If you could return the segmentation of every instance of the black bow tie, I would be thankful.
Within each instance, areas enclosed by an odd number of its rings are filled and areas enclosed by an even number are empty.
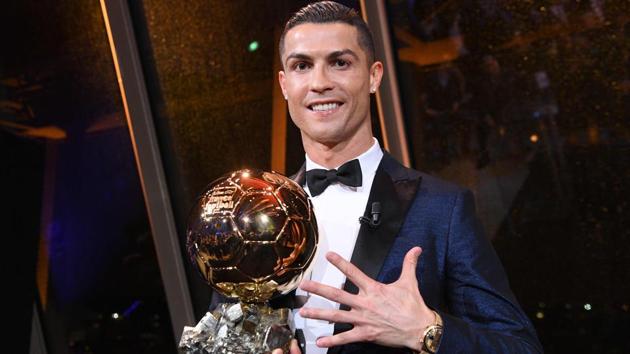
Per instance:
[[[327,169],[313,169],[306,172],[306,177],[307,185],[312,196],[316,196],[322,193],[331,183],[338,182],[348,186],[357,187],[362,185],[362,174],[359,160],[355,159],[344,164],[337,169],[325,170]]]

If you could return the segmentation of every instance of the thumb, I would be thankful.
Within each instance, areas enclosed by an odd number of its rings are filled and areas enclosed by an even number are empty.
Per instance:
[[[294,338],[291,342],[290,350],[290,354],[300,354],[302,353],[297,340],[295,339]]]
[[[416,270],[419,257],[423,250],[419,247],[414,247],[408,251],[404,258],[402,267],[401,274],[399,281],[407,283],[417,288],[418,285],[416,275]]]

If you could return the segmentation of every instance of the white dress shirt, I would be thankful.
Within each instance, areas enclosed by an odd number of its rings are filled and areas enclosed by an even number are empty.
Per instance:
[[[345,281],[345,276],[325,259],[327,251],[334,251],[346,260],[350,260],[352,255],[360,227],[359,219],[364,213],[376,171],[383,155],[378,141],[374,138],[374,143],[371,148],[356,158],[360,163],[362,175],[362,187],[351,187],[338,183],[333,183],[321,194],[311,198],[319,230],[319,239],[317,251],[312,268],[310,279],[337,288],[342,288]],[[335,325],[326,321],[301,318],[296,308],[294,312],[295,327],[303,330],[306,342],[306,354],[326,353],[327,348],[319,348],[314,344],[318,337],[332,335]],[[311,295],[297,288],[296,296],[306,296],[308,299],[304,306],[308,307],[326,309],[338,309],[338,304],[316,295]],[[313,162],[306,154],[306,171],[318,168],[327,169]],[[305,189],[310,196],[307,185]]]

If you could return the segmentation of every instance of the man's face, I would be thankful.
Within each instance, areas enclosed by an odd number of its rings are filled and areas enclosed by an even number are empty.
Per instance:
[[[358,132],[368,132],[371,139],[370,104],[370,92],[377,90],[382,74],[382,64],[378,61],[369,66],[366,54],[358,42],[358,34],[356,28],[344,23],[334,23],[318,24],[309,23],[296,26],[286,33],[282,57],[283,70],[279,74],[279,80],[284,95],[287,99],[290,116],[301,131],[305,143],[317,143],[333,145],[345,142],[351,142]]]

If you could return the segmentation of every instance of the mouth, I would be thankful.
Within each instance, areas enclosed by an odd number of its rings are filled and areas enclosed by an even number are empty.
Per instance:
[[[323,102],[321,103],[316,103],[308,105],[308,109],[314,112],[321,113],[328,113],[332,112],[336,110],[344,104],[341,102]]]

